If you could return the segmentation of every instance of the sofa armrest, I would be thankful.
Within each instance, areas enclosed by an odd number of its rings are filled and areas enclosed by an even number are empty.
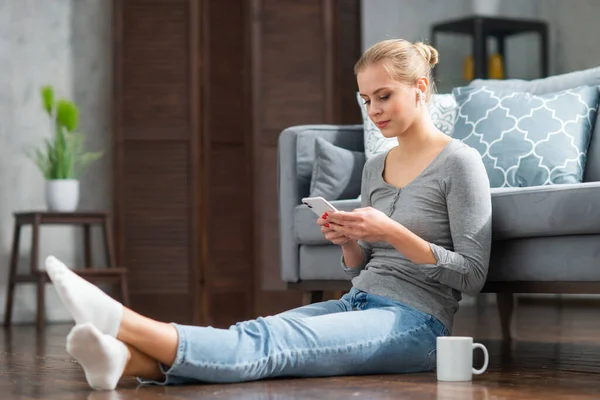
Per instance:
[[[308,196],[314,158],[314,142],[317,137],[327,140],[337,146],[356,151],[364,151],[363,125],[300,125],[287,128],[281,132],[278,142],[278,180],[280,244],[280,263],[281,277],[284,282],[297,282],[299,278],[299,246],[295,238],[293,221],[295,207],[300,204],[302,198]]]

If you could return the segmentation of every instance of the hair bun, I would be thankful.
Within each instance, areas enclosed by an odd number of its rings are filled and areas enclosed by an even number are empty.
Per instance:
[[[430,67],[434,67],[438,63],[439,59],[439,54],[437,50],[433,47],[429,45],[422,42],[418,42],[414,44],[415,47],[421,54],[429,64]]]

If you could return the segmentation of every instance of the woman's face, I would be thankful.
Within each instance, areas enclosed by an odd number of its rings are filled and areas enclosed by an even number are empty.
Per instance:
[[[410,85],[394,80],[388,73],[381,63],[369,65],[357,74],[357,81],[360,95],[365,102],[369,117],[380,130],[385,137],[396,137],[402,135],[413,123],[419,114],[418,99],[418,93],[416,85]]]

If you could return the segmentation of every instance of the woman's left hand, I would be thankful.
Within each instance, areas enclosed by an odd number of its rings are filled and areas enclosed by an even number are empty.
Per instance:
[[[385,241],[394,226],[395,222],[382,212],[371,207],[365,207],[356,209],[350,212],[341,211],[329,213],[328,220],[335,223],[331,225],[334,230],[352,239],[370,242]]]

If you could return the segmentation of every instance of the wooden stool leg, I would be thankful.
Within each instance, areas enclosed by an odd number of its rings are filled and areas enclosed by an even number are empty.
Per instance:
[[[46,273],[38,270],[39,246],[39,230],[40,224],[39,217],[36,217],[32,225],[32,238],[30,266],[30,274],[37,277],[36,281],[37,289],[37,313],[36,324],[38,329],[43,329],[45,324],[45,285],[46,281],[45,277]]]
[[[84,237],[84,256],[85,268],[91,268],[92,266],[91,243],[91,228],[90,224],[85,224],[83,225]]]
[[[18,264],[19,253],[20,233],[21,226],[19,222],[15,221],[11,254],[9,270],[9,278],[7,292],[7,297],[5,307],[5,313],[4,326],[10,326],[12,317],[12,313],[14,297],[14,293],[16,282],[16,275]]]
[[[497,293],[497,305],[500,317],[502,335],[503,341],[510,341],[513,339],[512,330],[512,323],[514,307],[514,293]]]
[[[37,275],[37,319],[36,324],[38,329],[45,329],[45,286],[46,282],[45,273],[40,271]]]
[[[103,229],[105,245],[107,261],[109,267],[116,267],[116,259],[111,225],[109,216],[104,220]]]
[[[308,292],[304,292],[303,295],[303,305],[307,305],[323,301],[324,291],[310,291]]]
[[[127,276],[126,272],[121,275],[120,283],[121,293],[121,300],[124,306],[129,307],[130,307],[130,302],[128,290]]]

